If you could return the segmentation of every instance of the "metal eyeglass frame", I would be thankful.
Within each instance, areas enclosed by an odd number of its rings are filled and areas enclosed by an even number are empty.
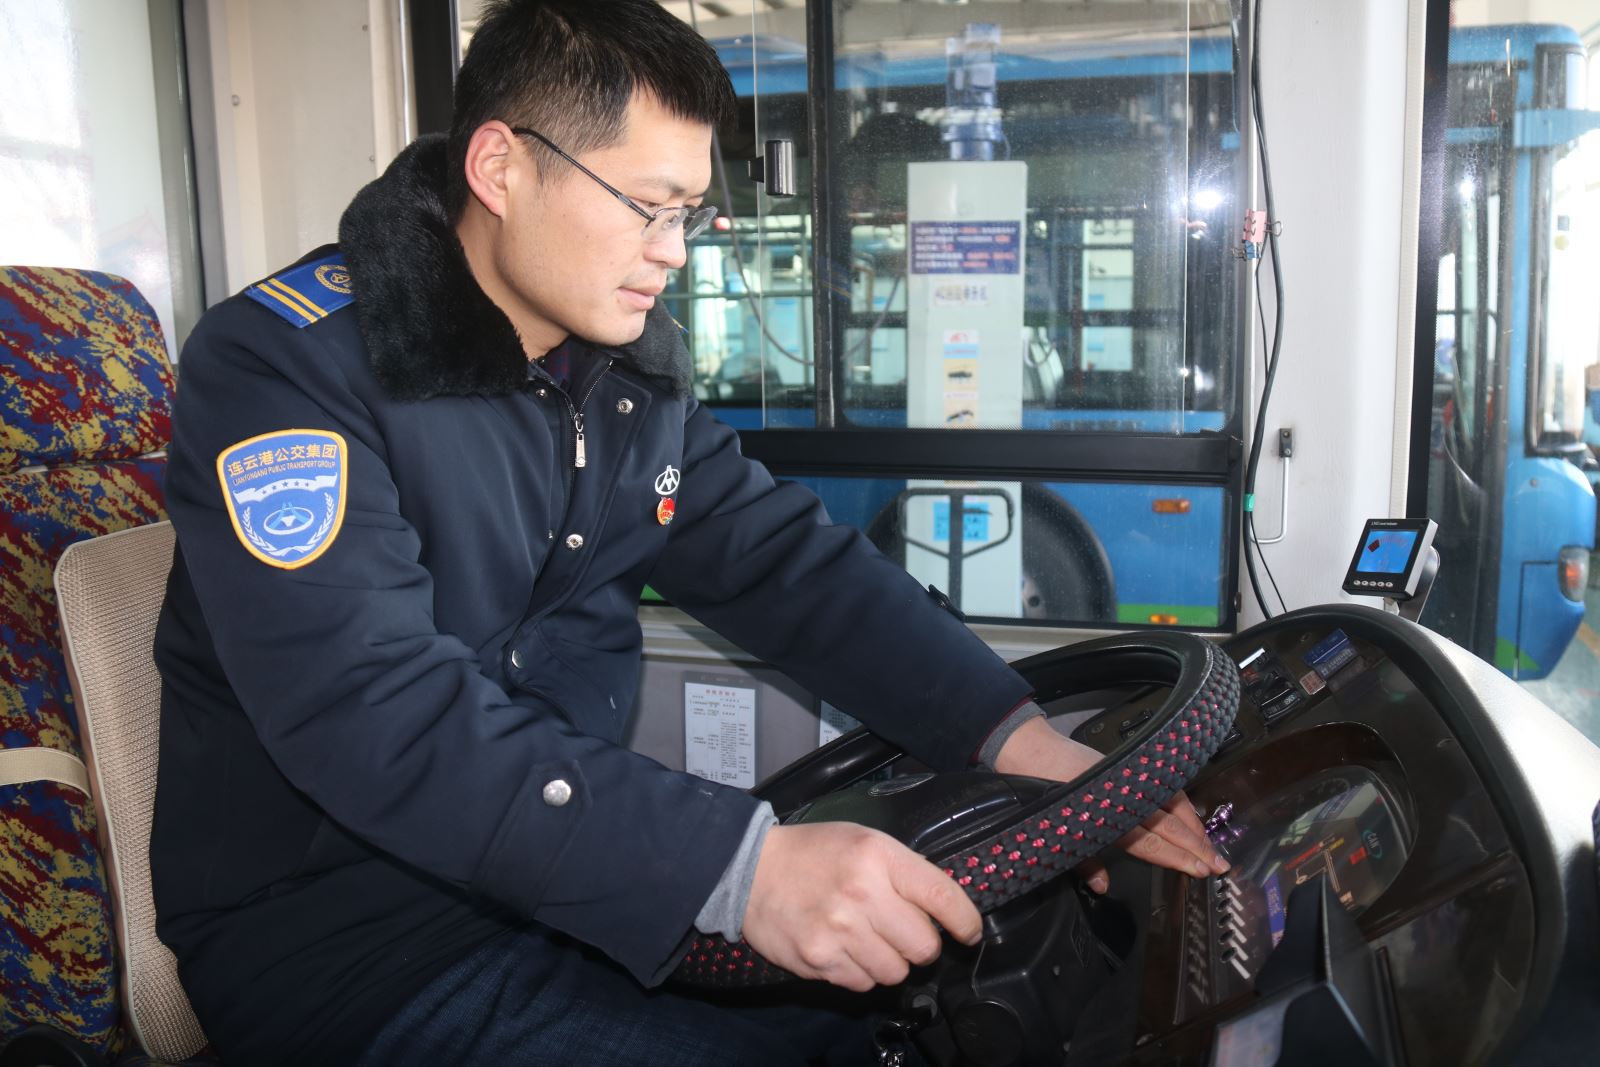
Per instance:
[[[687,205],[661,208],[654,212],[647,211],[626,194],[615,188],[539,132],[527,127],[513,126],[510,131],[517,135],[533,137],[609,192],[613,197],[647,221],[641,235],[648,244],[667,239],[675,228],[681,227],[683,239],[686,243],[703,232],[718,212],[715,206],[691,207]]]

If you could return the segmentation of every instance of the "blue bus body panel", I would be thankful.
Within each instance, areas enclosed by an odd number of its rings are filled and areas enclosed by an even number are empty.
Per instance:
[[[1118,620],[1127,623],[1150,623],[1150,614],[1177,614],[1184,625],[1217,627],[1222,617],[1221,575],[1225,572],[1223,555],[1225,490],[1212,486],[1131,484],[1127,483],[1051,483],[1047,487],[1075,508],[1095,532],[1107,553],[1117,591]],[[1188,513],[1156,513],[1157,500],[1187,500]]]
[[[1049,483],[1046,488],[1079,511],[1104,547],[1116,588],[1119,623],[1150,624],[1152,615],[1177,614],[1181,625],[1205,628],[1219,627],[1222,616],[1222,589],[1225,491],[1218,487],[1116,483]],[[821,498],[832,521],[864,529],[906,488],[906,480],[830,477],[798,477],[791,480],[806,486]],[[1153,510],[1156,500],[1187,500],[1188,513],[1160,515]],[[1028,538],[1030,526],[1023,525],[1022,536]]]
[[[1551,457],[1517,459],[1509,464],[1504,505],[1504,529],[1497,623],[1496,665],[1523,680],[1543,678],[1552,671],[1583,621],[1585,604],[1564,597],[1558,585],[1556,552],[1567,546],[1593,547],[1597,501],[1583,472],[1567,461]]]
[[[1226,491],[1212,486],[1082,482],[1047,484],[1046,488],[1071,505],[1094,532],[1106,552],[1117,592],[1120,622],[1149,623],[1149,614],[1180,614],[1186,624],[1213,627],[1221,623]],[[1105,428],[1151,432],[1169,429],[1178,420],[1190,432],[1221,429],[1225,420],[1220,412],[1167,413],[1107,410],[1059,411],[1026,412],[1024,422],[1029,428]],[[825,477],[792,478],[819,495],[833,521],[865,529],[906,485],[905,479]],[[808,409],[772,408],[763,413],[759,408],[721,407],[714,409],[719,419],[737,429],[814,427],[814,412]],[[845,415],[854,425],[884,428],[904,427],[904,411],[881,409],[847,409]],[[1187,500],[1188,512],[1160,513],[1155,510],[1157,500]]]
[[[1543,45],[1581,46],[1581,39],[1570,27],[1552,24],[1517,24],[1511,25],[1452,28],[1450,33],[1449,60],[1451,65],[1503,62],[1507,59],[1507,42],[1510,41],[1510,57],[1513,62],[1531,60],[1536,49]],[[1532,105],[1531,88],[1526,100],[1519,91],[1517,106],[1527,107]]]

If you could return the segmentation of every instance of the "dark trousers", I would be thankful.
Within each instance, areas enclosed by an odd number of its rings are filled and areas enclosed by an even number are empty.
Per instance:
[[[873,1047],[874,1001],[814,983],[796,983],[738,995],[695,994],[668,988],[645,989],[609,959],[540,927],[530,927],[492,939],[427,986],[382,1029],[360,1061],[361,1067],[473,1065],[607,1065],[780,1067],[870,1065],[878,1063]]]

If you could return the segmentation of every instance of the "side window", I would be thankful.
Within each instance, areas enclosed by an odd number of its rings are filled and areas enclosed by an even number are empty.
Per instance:
[[[1595,538],[1595,400],[1600,382],[1600,321],[1595,315],[1592,280],[1600,266],[1600,98],[1585,82],[1595,31],[1552,24],[1473,25],[1467,17],[1450,28],[1444,172],[1441,189],[1437,304],[1418,315],[1419,328],[1432,328],[1431,421],[1426,462],[1414,462],[1412,507],[1439,522],[1437,546],[1446,562],[1422,621],[1529,686],[1541,699],[1600,737],[1592,699],[1593,679],[1600,670],[1593,620],[1600,603],[1589,577]]]

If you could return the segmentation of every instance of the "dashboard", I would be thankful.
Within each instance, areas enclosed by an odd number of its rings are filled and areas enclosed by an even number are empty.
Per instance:
[[[1459,1064],[1544,1061],[1592,1054],[1592,1012],[1600,1002],[1600,922],[1591,816],[1600,800],[1600,750],[1503,676],[1412,623],[1370,608],[1334,607],[1292,613],[1231,638],[1224,645],[1240,668],[1243,691],[1235,727],[1187,792],[1233,869],[1204,880],[1115,858],[1110,898],[1084,904],[1101,930],[1129,924],[1133,932],[1119,967],[1085,1008],[1065,1050],[1065,1063],[1265,1065],[1285,1063]],[[1112,755],[1160,707],[1165,691],[1146,686],[1078,724],[1072,736]]]

